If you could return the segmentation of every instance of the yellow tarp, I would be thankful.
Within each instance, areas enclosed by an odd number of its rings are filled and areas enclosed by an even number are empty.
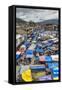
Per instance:
[[[57,77],[55,78],[52,79],[54,80],[58,80],[60,78]]]
[[[27,82],[33,81],[32,80],[31,70],[29,69],[23,72],[22,73],[22,79]]]

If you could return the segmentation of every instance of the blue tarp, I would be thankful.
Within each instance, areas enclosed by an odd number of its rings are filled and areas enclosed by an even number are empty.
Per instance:
[[[16,60],[20,58],[22,56],[20,54],[16,54]]]
[[[33,54],[33,50],[27,50],[26,52],[26,56],[28,54],[32,55]]]
[[[59,77],[59,68],[57,67],[55,68],[53,68],[53,76],[54,78]]]
[[[44,50],[41,48],[36,48],[35,51],[40,53],[44,53]]]
[[[49,61],[47,62],[52,61],[52,57],[50,56],[45,56],[45,61]]]
[[[59,63],[55,62],[56,63],[52,63],[53,67],[58,67],[59,65]]]
[[[27,47],[30,45],[30,42],[27,41],[23,44]]]
[[[29,67],[33,70],[40,70],[45,69],[45,66],[31,66]]]
[[[27,50],[26,53],[26,58],[32,58],[33,56],[33,50]]]
[[[58,63],[54,62],[55,63],[46,63],[48,64],[48,68],[52,69],[53,71],[54,67],[58,67]]]

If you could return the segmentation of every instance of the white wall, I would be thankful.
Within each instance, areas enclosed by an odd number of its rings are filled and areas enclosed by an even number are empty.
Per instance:
[[[43,90],[41,89],[46,90],[50,90],[48,89],[53,90],[53,89],[56,90],[61,90],[62,86],[62,82],[60,83],[51,83],[37,84],[25,85],[21,85],[13,86],[7,83],[8,73],[8,6],[13,5],[11,4],[22,5],[31,5],[35,6],[33,5],[38,6],[44,6],[48,7],[46,6],[51,7],[60,7],[61,9],[62,5],[62,0],[0,0],[0,90],[6,90],[4,89],[9,90],[7,89],[12,90],[12,89],[15,90]]]

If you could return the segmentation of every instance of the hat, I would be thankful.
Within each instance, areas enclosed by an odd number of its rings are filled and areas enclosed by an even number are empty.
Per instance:
[[[21,45],[23,46],[20,46],[20,48],[25,48],[26,50],[26,46],[25,45]]]

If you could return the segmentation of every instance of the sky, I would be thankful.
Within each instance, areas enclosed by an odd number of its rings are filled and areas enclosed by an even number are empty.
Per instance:
[[[39,9],[35,9],[21,8],[16,8],[16,18],[19,18],[24,20],[27,21],[41,22],[45,20],[54,19],[58,19],[58,10],[53,10]]]

